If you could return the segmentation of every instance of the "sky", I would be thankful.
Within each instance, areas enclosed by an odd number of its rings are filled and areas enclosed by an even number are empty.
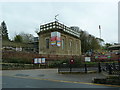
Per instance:
[[[107,43],[117,43],[118,41],[118,3],[116,2],[0,2],[0,16],[3,18],[0,18],[0,22],[2,22],[4,20],[7,26],[9,37],[11,40],[17,34],[21,33],[22,32],[32,34],[35,36],[37,36],[38,35],[34,32],[39,29],[40,25],[54,21],[54,19],[55,15],[59,14],[60,15],[56,18],[58,19],[60,23],[64,24],[69,27],[72,26],[77,26],[81,29],[86,31],[90,34],[95,36],[96,37],[100,37],[99,29],[99,25],[101,25],[101,38]]]

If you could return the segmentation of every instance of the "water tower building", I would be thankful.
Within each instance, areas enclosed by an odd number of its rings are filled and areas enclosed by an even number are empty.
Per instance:
[[[81,45],[80,36],[79,27],[68,27],[63,24],[62,24],[57,21],[53,22],[52,22],[42,25],[40,25],[40,32],[38,33],[39,37],[39,54],[43,54],[56,55],[75,55],[80,56],[81,54]]]

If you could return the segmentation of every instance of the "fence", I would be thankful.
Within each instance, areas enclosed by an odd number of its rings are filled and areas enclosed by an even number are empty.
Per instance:
[[[116,63],[98,63],[96,64],[92,65],[94,64],[83,64],[79,65],[71,64],[63,64],[59,65],[58,70],[59,74],[61,72],[82,72],[86,73],[90,71],[100,72],[98,73],[103,72],[105,72],[109,74],[110,75],[120,75],[120,64]]]
[[[79,65],[73,64],[61,64],[60,66],[59,64],[58,70],[59,74],[61,72],[71,72],[69,73],[74,72],[79,72],[88,73],[90,71],[95,72],[99,72],[100,70],[99,69],[101,68],[98,68],[98,64],[94,65],[84,64]]]
[[[110,75],[120,75],[120,63],[101,63],[101,70],[109,74]]]

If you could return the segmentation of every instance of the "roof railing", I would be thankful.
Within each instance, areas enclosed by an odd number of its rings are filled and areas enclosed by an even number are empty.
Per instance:
[[[78,31],[72,30],[72,29],[68,27],[63,24],[60,23],[56,21],[54,22],[53,22],[46,24],[40,26],[40,31],[44,31],[52,29],[59,29],[64,31],[75,36],[80,37],[80,33]]]

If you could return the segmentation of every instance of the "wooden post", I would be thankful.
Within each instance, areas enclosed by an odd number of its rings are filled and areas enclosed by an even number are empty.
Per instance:
[[[40,65],[39,63],[39,67],[40,69]]]

